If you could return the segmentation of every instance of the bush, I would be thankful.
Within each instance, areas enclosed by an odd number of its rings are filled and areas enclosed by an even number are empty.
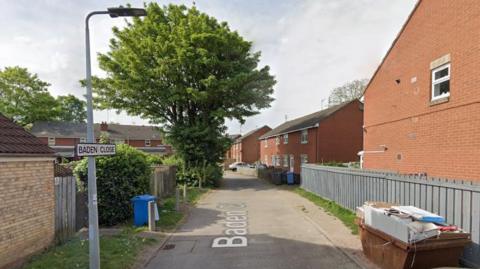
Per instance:
[[[207,164],[200,166],[191,167],[187,167],[184,162],[180,157],[176,155],[172,155],[163,159],[162,163],[166,165],[174,165],[178,167],[177,172],[177,183],[182,185],[186,183],[189,186],[193,186],[198,187],[200,179],[202,179],[202,186],[211,186],[218,187],[223,174],[222,168],[218,165],[211,164]]]
[[[320,165],[326,166],[341,167],[347,167],[349,166],[341,162],[331,161],[329,162],[320,163]]]
[[[163,163],[162,158],[162,157],[157,155],[151,154],[146,154],[147,156],[147,161],[152,165],[159,165]]]
[[[148,155],[138,150],[127,145],[118,145],[116,155],[112,156],[96,157],[97,192],[99,219],[99,224],[110,226],[124,222],[132,216],[131,198],[137,195],[148,193],[150,177],[152,172],[151,164],[148,160]],[[79,162],[74,171],[77,176],[86,188],[87,176],[87,159],[84,159]]]

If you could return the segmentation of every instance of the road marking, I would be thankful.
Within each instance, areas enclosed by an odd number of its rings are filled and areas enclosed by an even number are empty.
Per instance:
[[[246,236],[248,233],[248,218],[246,209],[246,205],[242,203],[238,204],[232,203],[221,203],[216,207],[222,210],[224,214],[225,218],[225,227],[228,228],[224,230],[225,236],[214,238],[211,248],[238,247],[248,247],[248,240]]]

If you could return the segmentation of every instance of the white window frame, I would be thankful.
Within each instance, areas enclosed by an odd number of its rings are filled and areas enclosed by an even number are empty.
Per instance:
[[[80,143],[86,143],[87,141],[86,137],[82,137],[79,139]]]
[[[272,166],[276,166],[276,156],[274,155],[271,156]]]
[[[308,155],[306,154],[301,154],[300,157],[301,160],[301,164],[308,163]]]
[[[301,144],[307,144],[308,142],[308,129],[305,129],[301,131],[300,141],[301,139]]]
[[[264,157],[265,165],[269,166],[268,165],[268,155],[265,155]]]
[[[264,148],[267,148],[268,146],[268,139],[265,139],[264,142]]]
[[[151,140],[146,139],[145,142],[145,147],[150,147],[151,145]]]
[[[450,81],[451,77],[451,64],[449,63],[444,65],[443,65],[436,68],[431,71],[431,83],[432,81],[431,88],[431,101],[433,101],[444,98],[450,96],[450,89],[448,93],[435,96],[435,86],[446,81]],[[445,69],[448,69],[448,75],[439,79],[435,79],[435,74]]]
[[[275,144],[278,145],[280,144],[280,137],[278,136],[276,136],[275,140]]]
[[[283,159],[283,163],[284,161],[283,166],[285,167],[289,167],[289,156],[288,154],[284,154]]]
[[[284,142],[283,140],[284,145],[285,144],[288,144],[288,134],[284,134],[283,137]]]
[[[54,137],[48,137],[48,146],[55,146],[56,144],[56,138]]]

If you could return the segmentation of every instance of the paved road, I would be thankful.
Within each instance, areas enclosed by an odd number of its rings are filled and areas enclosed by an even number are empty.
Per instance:
[[[276,188],[269,184],[254,178],[232,174],[227,174],[222,188],[212,192],[200,202],[192,212],[187,221],[167,243],[170,248],[161,250],[153,260],[148,264],[147,268],[190,269],[243,268],[247,269],[266,268],[359,268],[354,263],[335,247],[323,236],[312,222],[305,218],[301,210],[301,199],[291,192]],[[224,237],[226,232],[231,233],[230,238],[237,234],[248,233],[230,241],[215,238]],[[219,247],[213,248],[214,242]]]

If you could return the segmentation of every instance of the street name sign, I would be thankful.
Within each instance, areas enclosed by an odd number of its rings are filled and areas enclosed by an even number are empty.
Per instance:
[[[80,157],[87,156],[96,156],[115,155],[116,153],[116,145],[114,144],[105,144],[85,143],[81,143],[76,146],[75,151],[76,156]]]

